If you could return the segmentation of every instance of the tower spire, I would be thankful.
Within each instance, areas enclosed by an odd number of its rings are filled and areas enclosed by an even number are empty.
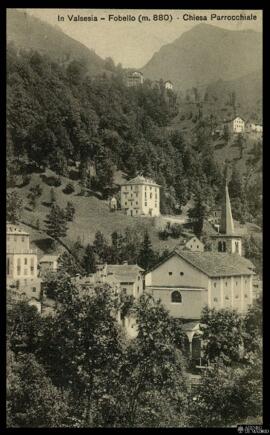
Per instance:
[[[226,161],[225,165],[224,174],[224,194],[222,202],[221,215],[221,219],[220,232],[223,234],[229,235],[233,235],[234,233],[234,226],[231,208],[229,193],[228,188],[228,166]]]

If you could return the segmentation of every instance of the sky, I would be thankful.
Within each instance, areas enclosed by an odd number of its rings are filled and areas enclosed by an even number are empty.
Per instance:
[[[121,63],[123,67],[139,68],[145,65],[153,55],[157,51],[164,45],[172,42],[176,39],[180,37],[182,33],[190,29],[201,22],[210,24],[230,30],[245,30],[249,29],[262,32],[262,10],[244,11],[236,10],[232,11],[228,10],[205,10],[201,11],[197,10],[141,10],[123,9],[119,10],[113,9],[64,9],[36,8],[34,9],[23,9],[28,13],[45,21],[52,25],[60,27],[64,33],[77,40],[96,52],[101,58],[112,57],[116,64]],[[210,15],[215,13],[218,15],[237,15],[241,13],[247,15],[252,14],[257,16],[256,21],[228,21],[224,20],[220,21],[214,20],[210,22]],[[105,17],[105,21],[88,21],[84,22],[80,21],[68,21],[68,15],[73,15]],[[130,15],[135,16],[135,21],[116,21],[108,22],[108,14],[125,16]],[[153,21],[153,14],[168,14],[172,16],[172,22]],[[190,20],[186,21],[182,18],[184,14],[209,17],[207,21],[198,21]],[[138,22],[138,17],[141,15],[149,17],[151,21]],[[58,15],[64,17],[64,21],[58,21]]]

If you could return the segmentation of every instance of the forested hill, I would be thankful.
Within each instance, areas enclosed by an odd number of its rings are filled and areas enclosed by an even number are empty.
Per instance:
[[[100,73],[106,69],[106,62],[97,55],[94,51],[89,49],[81,43],[65,34],[60,28],[51,25],[39,19],[24,12],[14,9],[7,9],[7,38],[8,42],[13,42],[16,47],[31,50],[35,50],[41,53],[49,55],[52,59],[63,64],[67,64],[72,60],[78,60],[83,61],[88,70],[91,75]]]
[[[208,138],[198,130],[198,142],[192,146],[185,142],[180,131],[168,133],[166,126],[177,113],[176,96],[173,92],[151,88],[151,83],[147,82],[138,89],[128,88],[124,85],[121,72],[110,78],[106,78],[102,75],[93,79],[87,75],[84,64],[74,60],[66,67],[50,60],[47,56],[32,52],[20,52],[9,46],[7,54],[7,72],[8,164],[10,174],[18,169],[18,160],[22,166],[26,161],[33,161],[40,169],[48,167],[60,174],[69,175],[69,165],[80,161],[80,173],[81,181],[84,186],[98,189],[106,194],[112,186],[112,174],[116,167],[131,177],[139,173],[153,177],[164,187],[162,205],[164,211],[173,209],[177,203],[184,205],[194,190],[199,186],[208,190],[209,195],[216,195],[220,181],[220,171],[213,160],[213,151],[208,143]],[[87,165],[90,163],[95,166],[97,175],[94,180],[87,175]]]

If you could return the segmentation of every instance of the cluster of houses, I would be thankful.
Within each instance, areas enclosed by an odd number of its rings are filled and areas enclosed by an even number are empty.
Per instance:
[[[127,87],[136,87],[142,85],[144,82],[144,77],[142,72],[138,71],[132,71],[134,72],[130,72],[126,75],[125,82]],[[163,85],[166,90],[173,90],[173,84],[170,80],[166,80]],[[152,82],[152,87],[160,89],[161,85],[159,81],[157,80],[156,80]]]
[[[186,346],[191,358],[199,362],[201,356],[200,325],[200,319],[202,308],[206,306],[217,309],[226,308],[236,309],[240,314],[244,314],[252,303],[255,296],[253,284],[256,277],[253,263],[242,256],[242,240],[240,235],[235,232],[227,184],[225,186],[221,211],[219,232],[211,236],[211,251],[205,251],[203,243],[195,236],[186,242],[184,246],[179,246],[160,262],[146,272],[136,264],[105,264],[99,265],[96,272],[87,276],[75,276],[71,279],[76,283],[82,292],[88,292],[98,285],[107,284],[116,290],[119,295],[123,292],[136,300],[145,292],[152,295],[156,300],[160,299],[171,315],[177,319],[181,319],[186,336]],[[56,302],[48,299],[41,291],[42,278],[47,270],[57,271],[57,256],[43,256],[39,262],[39,271],[36,251],[30,249],[30,235],[15,225],[7,225],[7,291],[9,303],[15,300],[26,299],[31,305],[35,305],[40,312],[45,314],[54,311]],[[137,210],[152,213],[159,209],[155,204],[158,187],[147,179],[146,183],[142,183],[141,177],[136,177],[132,183],[128,183],[123,187],[123,205],[128,208],[130,215]],[[125,328],[129,338],[136,337],[136,319],[130,315],[123,317],[118,312],[117,319]]]
[[[245,121],[242,117],[238,116],[232,119],[224,121],[224,129],[227,128],[229,132],[237,134],[248,133],[261,133],[262,135],[263,130],[263,126],[260,124],[251,122],[250,120]]]

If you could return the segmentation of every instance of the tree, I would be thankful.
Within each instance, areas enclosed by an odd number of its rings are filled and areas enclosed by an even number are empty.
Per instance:
[[[150,426],[155,428],[165,422],[165,426],[176,423],[180,427],[185,413],[186,397],[185,366],[182,354],[177,345],[179,338],[180,330],[175,328],[175,323],[160,302],[156,302],[151,296],[144,294],[134,306],[138,334],[135,340],[128,344],[122,369],[123,383],[123,395],[122,412],[124,420],[122,424],[128,427]]]
[[[67,204],[65,211],[65,213],[67,221],[71,221],[72,222],[74,218],[75,212],[75,208],[72,202],[68,201]]]
[[[98,255],[98,257],[102,260],[106,257],[106,253],[108,246],[107,240],[105,238],[103,234],[99,231],[98,230],[95,234],[95,238],[93,242],[93,247],[94,253]]]
[[[222,360],[224,364],[230,365],[240,361],[242,357],[241,350],[243,346],[243,334],[241,317],[236,310],[226,309],[216,310],[215,308],[211,309],[205,307],[202,311],[201,319],[202,339],[204,343],[204,349],[205,357],[211,361],[215,361],[217,359]]]
[[[155,261],[155,254],[152,248],[152,246],[150,238],[148,232],[146,231],[144,235],[144,238],[141,247],[138,260],[138,264],[147,271],[150,267],[152,267]]]
[[[73,255],[66,251],[64,251],[60,256],[58,259],[58,270],[64,273],[66,273],[70,275],[70,276],[74,276],[78,273],[84,274],[84,270],[80,263],[80,261]]]
[[[227,426],[231,427],[236,425],[245,424],[249,417],[253,425],[255,421],[261,425],[262,417],[262,372],[261,363],[262,355],[258,355],[254,359],[250,365],[241,368],[227,367],[220,362],[216,365],[205,372],[202,376],[201,382],[195,394],[191,395],[189,410],[190,414],[189,423],[195,426],[208,427],[222,427]]]
[[[115,314],[119,296],[107,285],[89,290],[83,294],[79,294],[75,287],[67,299],[63,299],[54,316],[47,325],[47,329],[43,335],[43,348],[47,350],[40,356],[48,368],[48,372],[55,385],[70,391],[72,395],[72,403],[73,415],[80,420],[84,427],[101,426],[104,422],[103,418],[107,417],[102,412],[107,403],[107,416],[110,410],[110,419],[109,424],[114,425],[114,420],[120,412],[120,405],[115,399],[119,390],[118,371],[122,359],[121,340],[121,333],[117,323]]]
[[[37,362],[33,354],[20,354],[16,357],[12,351],[8,351],[7,356],[7,424],[9,427],[26,428],[34,427],[38,428],[47,427],[63,427],[69,424],[69,416],[68,397],[66,393],[63,393],[55,387],[47,376],[44,367]]]
[[[89,244],[86,246],[84,259],[83,263],[85,271],[88,274],[97,272],[96,271],[96,259],[97,261],[96,255],[94,251],[94,247]]]
[[[40,316],[36,308],[32,306],[25,302],[21,302],[14,305],[8,310],[7,323],[7,341],[8,341],[10,350],[16,354],[23,351],[25,353],[34,353],[38,347],[38,333],[42,325],[42,321]]]
[[[263,317],[262,306],[262,296],[253,302],[253,304],[248,310],[245,316],[243,321],[244,339],[244,345],[246,353],[253,352],[258,352],[262,345],[262,336],[263,328],[262,321]]]
[[[51,204],[54,204],[56,201],[56,196],[55,189],[52,187],[50,190],[50,200]]]
[[[203,189],[198,189],[195,195],[194,202],[194,207],[188,210],[188,215],[193,225],[193,230],[197,237],[201,237],[203,229],[204,221],[207,217],[213,205],[213,196],[209,188]]]
[[[57,240],[62,237],[66,237],[67,227],[66,218],[64,210],[61,209],[58,205],[54,204],[53,204],[50,209],[45,221],[45,226],[47,234],[55,240]]]
[[[28,197],[30,201],[30,204],[34,209],[36,206],[37,199],[41,196],[43,190],[39,183],[30,188],[30,192],[28,196]]]
[[[8,191],[6,195],[6,217],[7,221],[13,224],[17,223],[21,216],[23,205],[23,201],[22,199],[16,191]]]

